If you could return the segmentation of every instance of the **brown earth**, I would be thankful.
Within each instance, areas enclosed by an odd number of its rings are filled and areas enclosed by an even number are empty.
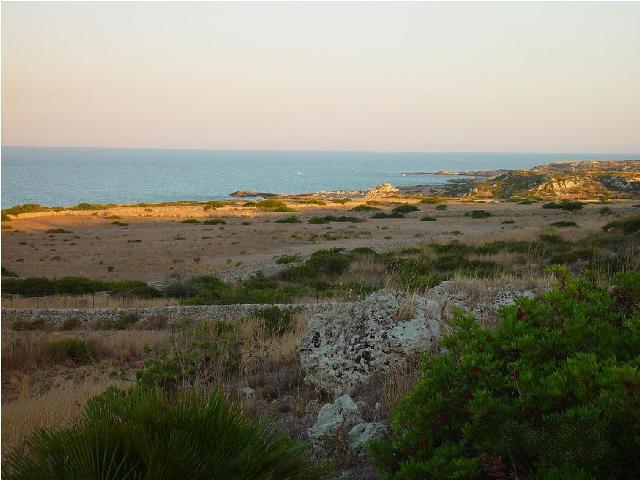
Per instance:
[[[207,211],[201,206],[159,206],[147,207],[121,206],[95,212],[66,211],[24,214],[3,223],[2,236],[2,265],[22,277],[34,276],[55,277],[74,275],[106,280],[137,279],[152,282],[164,282],[176,275],[188,276],[215,272],[224,274],[252,266],[269,268],[280,255],[307,255],[321,248],[343,247],[348,249],[369,246],[379,249],[393,248],[417,242],[445,241],[456,238],[472,243],[500,234],[524,232],[564,219],[575,221],[581,226],[581,235],[588,228],[598,229],[617,214],[637,212],[630,200],[607,205],[614,215],[602,216],[599,212],[603,205],[589,204],[581,211],[573,213],[542,208],[542,203],[523,205],[505,202],[464,203],[449,201],[447,210],[437,211],[434,205],[421,204],[415,199],[384,199],[379,207],[386,211],[401,203],[414,203],[421,211],[408,213],[404,219],[371,219],[372,212],[348,212],[354,206],[365,203],[366,199],[353,200],[345,205],[329,204],[324,206],[289,203],[296,213],[269,213],[246,207],[224,207]],[[357,216],[368,220],[361,223],[308,224],[310,216],[327,214]],[[226,220],[224,225],[210,225],[181,223],[188,218],[206,219],[219,218]],[[485,209],[493,214],[488,219],[473,219],[463,215],[475,209]],[[274,223],[295,214],[303,223]],[[438,221],[419,221],[425,215],[436,217]],[[62,229],[70,233],[47,233],[53,229]],[[502,224],[506,220],[515,220],[514,224]],[[126,223],[123,227],[112,222]]]

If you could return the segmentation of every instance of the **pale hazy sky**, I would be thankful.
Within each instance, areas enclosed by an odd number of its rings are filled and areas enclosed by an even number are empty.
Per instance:
[[[429,3],[2,3],[2,145],[313,149],[350,150],[459,151],[640,152],[640,3],[505,4]]]

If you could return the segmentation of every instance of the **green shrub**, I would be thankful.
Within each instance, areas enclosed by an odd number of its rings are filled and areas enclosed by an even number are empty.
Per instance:
[[[475,248],[474,252],[483,255],[494,255],[499,253],[507,249],[507,242],[503,241],[492,241],[494,242],[489,242]]]
[[[74,338],[60,338],[49,342],[47,346],[48,352],[54,362],[61,363],[70,360],[77,364],[84,363],[90,360],[94,353],[93,349],[85,340]]]
[[[114,225],[121,226],[128,226],[128,223],[123,222],[119,221],[116,221],[118,220],[110,222]]]
[[[358,217],[348,216],[342,216],[326,215],[324,216],[317,216],[311,217],[308,221],[308,223],[313,224],[325,224],[331,222],[338,222],[361,223],[367,220]]]
[[[46,479],[55,480],[81,479],[88,480],[162,479],[166,480],[191,479],[312,479],[325,478],[325,469],[305,456],[305,447],[280,433],[275,418],[269,417],[256,422],[248,420],[237,405],[229,403],[221,393],[184,392],[178,395],[137,386],[126,392],[113,387],[88,402],[78,422],[60,428],[41,431],[26,442],[26,452],[15,452],[7,456],[3,464],[3,477],[10,480]]]
[[[77,211],[82,211],[103,210],[109,208],[109,205],[101,204],[97,204],[81,203],[71,208],[68,210]]]
[[[426,196],[428,197],[423,197],[420,202],[420,203],[425,204],[442,204],[448,200],[444,197],[438,196]]]
[[[272,306],[270,307],[262,308],[253,312],[253,316],[261,321],[262,326],[269,335],[274,336],[281,336],[292,331],[295,325],[295,314],[297,310],[293,308],[283,308],[276,306]]]
[[[16,294],[24,296],[77,295],[82,295],[100,292],[107,292],[124,296],[136,296],[147,297],[160,295],[159,291],[142,281],[128,280],[110,282],[88,279],[83,277],[69,276],[56,279],[50,279],[39,277],[32,277],[21,279],[2,279],[2,289],[7,293]]]
[[[368,247],[357,247],[351,250],[352,255],[353,254],[362,255],[375,255],[376,251],[372,248]]]
[[[342,204],[343,205],[351,201],[351,199],[349,198],[337,198],[335,199],[331,199],[331,202],[334,203]]]
[[[8,269],[3,266],[2,268],[1,266],[1,275],[4,277],[18,277],[18,275],[14,272]]]
[[[318,273],[326,275],[337,275],[343,273],[349,266],[351,259],[349,255],[339,248],[332,249],[315,251],[305,263],[315,269]]]
[[[145,360],[143,368],[136,372],[136,381],[146,387],[154,388],[158,387],[170,392],[185,387],[201,387],[213,384],[220,385],[238,373],[241,359],[241,341],[237,329],[237,325],[221,321],[191,326],[186,326],[171,332],[171,341],[166,345],[147,350],[149,357]]]
[[[318,205],[323,206],[321,205],[326,205],[326,203],[323,199],[317,198],[313,198],[303,199],[299,198],[294,200],[295,203],[300,204]]]
[[[500,309],[497,329],[482,329],[472,316],[458,312],[452,324],[453,330],[441,343],[444,350],[437,356],[425,356],[422,376],[412,391],[394,408],[391,438],[373,442],[369,448],[383,479],[421,479],[425,478],[478,479],[516,478],[549,479],[635,478],[640,470],[639,444],[640,432],[640,373],[637,368],[640,348],[640,272],[615,275],[608,285],[591,277],[575,280],[562,273],[560,286],[536,299],[519,299],[517,305]]]
[[[579,226],[575,223],[577,222],[567,221],[557,221],[550,224],[551,226],[561,228],[571,227],[575,227]]]
[[[53,228],[55,229],[50,229],[46,230],[46,233],[49,234],[69,234],[74,233],[70,231],[62,228]]]
[[[47,211],[51,209],[38,204],[25,204],[23,205],[16,205],[12,207],[2,210],[2,220],[8,220],[7,215],[17,216],[23,213],[33,213]]]
[[[515,221],[513,220],[505,220],[500,223],[502,224],[515,224]]]
[[[447,205],[443,204],[438,204],[440,205],[436,205],[435,209],[441,211],[445,210],[449,207]]]
[[[162,292],[166,297],[187,298],[184,303],[191,304],[217,304],[224,303],[231,293],[231,288],[223,281],[217,277],[212,275],[206,275],[192,278],[186,281],[175,281],[165,287]]]
[[[381,209],[380,208],[373,206],[364,204],[353,207],[349,211],[356,212],[379,211]]]
[[[404,214],[400,212],[394,211],[390,212],[392,213],[378,212],[376,213],[371,216],[372,219],[386,219],[393,218],[395,219],[404,218]]]
[[[621,232],[625,234],[629,234],[637,232],[640,230],[640,216],[633,216],[624,219],[608,223],[602,227],[604,231],[608,232],[613,231],[617,231]]]
[[[270,212],[291,212],[296,211],[291,208],[286,206],[286,205],[283,201],[274,199],[266,199],[255,203],[256,207],[262,210]]]
[[[432,216],[426,215],[421,218],[421,221],[437,221],[437,218]]]
[[[278,257],[276,261],[277,264],[286,264],[295,263],[301,259],[298,255],[284,255],[279,257]]]
[[[184,220],[183,219],[182,223],[189,224],[200,224],[201,222],[200,220],[193,218],[188,218]]]
[[[300,219],[296,216],[292,215],[285,218],[275,220],[274,224],[275,223],[302,223]]]
[[[560,209],[568,211],[573,211],[582,209],[585,205],[583,203],[576,201],[563,201],[559,202],[551,202],[543,204],[543,208],[548,209]]]
[[[444,244],[434,242],[429,244],[429,247],[439,254],[456,254],[463,255],[472,252],[473,248],[456,240],[454,240]]]
[[[208,219],[203,222],[204,225],[222,225],[226,224],[226,221],[223,219],[219,218],[215,218],[213,219]]]
[[[392,212],[404,214],[419,210],[419,208],[414,205],[408,204],[403,204],[392,209]]]
[[[485,210],[474,210],[469,213],[464,214],[474,219],[483,219],[492,216],[491,213]]]
[[[603,216],[610,215],[613,213],[612,209],[609,207],[603,207],[599,209],[599,214]]]
[[[316,268],[306,262],[303,264],[290,267],[280,272],[279,277],[284,280],[291,282],[304,282],[310,279],[316,278],[319,274]]]
[[[578,261],[583,260],[589,260],[593,259],[597,255],[596,251],[592,248],[579,248],[574,250],[553,254],[548,261],[552,264],[572,264]]]
[[[222,201],[210,201],[205,203],[203,207],[205,211],[214,210],[225,206],[226,202]]]

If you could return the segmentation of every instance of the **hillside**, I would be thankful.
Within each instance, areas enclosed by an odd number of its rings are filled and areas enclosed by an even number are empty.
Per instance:
[[[474,182],[466,196],[476,197],[505,199],[513,197],[532,197],[542,199],[594,199],[603,197],[612,198],[640,198],[640,160],[630,160],[628,161],[583,161],[559,162],[538,166],[528,170],[514,170],[483,181]]]

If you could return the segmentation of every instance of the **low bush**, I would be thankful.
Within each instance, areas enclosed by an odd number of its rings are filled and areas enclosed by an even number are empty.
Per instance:
[[[274,224],[275,223],[283,223],[281,224],[288,223],[292,224],[295,223],[302,223],[302,222],[297,216],[293,215],[292,215],[285,218],[275,220]]]
[[[253,316],[261,321],[261,325],[268,334],[272,336],[281,336],[292,331],[295,325],[295,315],[297,311],[296,309],[287,307],[283,308],[276,306],[272,306],[270,307],[262,308],[253,312]]]
[[[334,199],[329,200],[333,203],[341,204],[343,205],[351,201],[351,199],[349,198],[337,198],[335,199]]]
[[[429,196],[421,198],[420,203],[425,204],[442,204],[448,200],[444,197],[438,196]]]
[[[295,263],[301,259],[298,255],[284,255],[279,257],[278,257],[276,261],[277,264],[286,264]]]
[[[223,219],[219,218],[216,218],[212,219],[208,219],[204,221],[203,222],[204,225],[222,225],[226,224],[226,221]]]
[[[582,209],[584,207],[583,203],[576,201],[563,201],[559,202],[551,202],[543,204],[543,208],[548,209],[560,209],[568,211],[574,211]]]
[[[390,212],[392,213],[380,212],[378,212],[372,215],[370,219],[387,219],[392,218],[394,219],[405,218],[403,213],[395,211]]]
[[[125,280],[109,282],[81,277],[70,276],[51,279],[40,277],[32,277],[20,279],[16,278],[3,279],[2,288],[4,292],[18,295],[35,297],[40,296],[63,295],[81,295],[102,292],[107,292],[124,296],[135,296],[146,297],[159,296],[160,292],[143,281]]]
[[[300,198],[298,199],[294,199],[294,202],[297,204],[319,205],[321,206],[326,205],[326,201],[322,199],[318,198],[306,198],[304,199]]]
[[[448,207],[448,206],[444,204],[440,204],[435,206],[436,210],[442,211],[447,209]]]
[[[256,207],[264,211],[271,212],[291,212],[295,211],[295,210],[287,206],[283,201],[274,199],[266,199],[255,203],[255,207]]]
[[[362,218],[350,216],[342,216],[327,215],[323,216],[316,216],[309,218],[308,223],[313,224],[324,224],[332,222],[362,223],[367,220]]]
[[[611,215],[613,212],[611,208],[609,207],[603,207],[599,209],[599,214],[603,216]]]
[[[116,221],[118,220],[110,222],[114,225],[121,226],[128,226],[128,223],[123,222],[119,221]]]
[[[392,209],[392,213],[393,212],[404,214],[419,210],[419,208],[414,205],[408,204],[403,204]]]
[[[218,208],[224,207],[227,203],[223,201],[210,201],[205,203],[203,207],[205,211],[214,210]]]
[[[85,479],[154,479],[175,480],[188,478],[195,480],[232,478],[237,479],[317,479],[325,477],[325,468],[307,458],[305,446],[280,433],[275,418],[269,417],[256,422],[248,420],[237,405],[228,402],[220,392],[184,392],[178,395],[137,386],[126,392],[113,387],[88,402],[78,422],[56,429],[41,431],[26,442],[26,451],[9,454],[3,463],[3,477],[8,480],[39,479],[65,480],[70,478]]]
[[[5,209],[1,210],[2,216],[2,220],[8,220],[8,215],[17,216],[24,213],[33,213],[47,211],[51,209],[38,204],[24,204],[22,205],[16,205],[12,207]]]
[[[443,244],[434,242],[429,244],[429,247],[437,253],[440,254],[457,254],[461,255],[469,253],[473,251],[472,247],[456,240],[454,240]]]
[[[640,216],[633,216],[624,219],[608,223],[602,227],[605,232],[617,231],[625,234],[629,234],[634,233],[640,231]]]
[[[375,255],[376,251],[372,248],[368,247],[357,247],[351,250],[352,255],[353,254],[360,255]]]
[[[110,205],[102,204],[97,204],[81,203],[73,207],[69,208],[69,210],[76,211],[86,211],[103,210],[109,208]]]
[[[70,231],[62,228],[52,228],[54,229],[50,229],[46,230],[46,233],[49,234],[69,234],[74,233]]]
[[[77,364],[89,362],[94,353],[93,348],[84,340],[76,338],[60,338],[49,342],[47,346],[49,355],[54,363],[63,363],[66,361],[70,360]]]
[[[437,218],[432,216],[426,215],[419,220],[424,221],[437,221]]]
[[[16,277],[17,279],[18,275],[16,273],[8,269],[3,266],[2,268],[1,266],[1,275],[4,277]]]
[[[193,218],[188,218],[184,220],[183,219],[182,223],[189,224],[200,224],[201,222],[200,220]]]
[[[497,329],[483,329],[473,317],[458,312],[452,324],[453,332],[441,341],[443,351],[437,356],[425,356],[422,376],[412,391],[394,409],[391,436],[370,444],[369,450],[384,479],[448,478],[453,479],[555,479],[634,478],[640,470],[640,458],[637,454],[640,434],[640,374],[638,370],[638,352],[640,348],[640,272],[615,275],[610,282],[603,283],[590,276],[575,280],[561,272],[558,288],[535,299],[520,298],[517,304],[500,310]]]
[[[216,321],[193,326],[185,326],[172,332],[170,343],[146,351],[149,356],[145,361],[143,368],[136,372],[136,381],[147,388],[161,388],[166,391],[173,391],[187,387],[206,387],[212,385],[221,385],[230,378],[238,373],[242,355],[241,349],[242,343],[236,325],[222,321]]]
[[[570,221],[557,221],[550,224],[551,226],[561,228],[572,227],[576,227],[578,226],[576,222]]]
[[[364,204],[353,207],[349,211],[356,212],[379,211],[381,209],[380,208],[370,205]]]
[[[483,219],[492,216],[491,213],[485,210],[474,210],[464,215],[469,216],[474,219]]]

